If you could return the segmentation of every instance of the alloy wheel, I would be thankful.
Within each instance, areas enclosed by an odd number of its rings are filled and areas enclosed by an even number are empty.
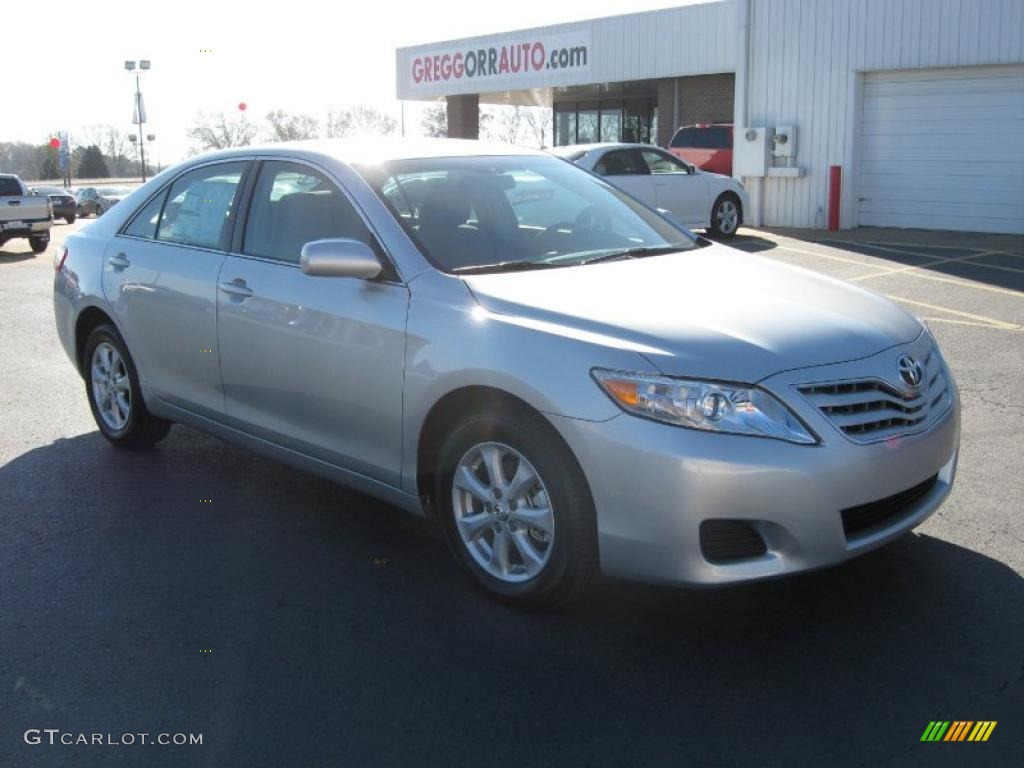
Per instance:
[[[464,454],[455,470],[452,492],[455,527],[463,544],[475,562],[491,576],[507,583],[517,583],[531,580],[545,568],[552,554],[555,531],[555,523],[549,495],[542,479],[531,463],[518,451],[504,444],[489,442],[475,445]]]
[[[116,432],[122,430],[128,422],[131,415],[131,389],[128,371],[124,360],[116,348],[108,342],[102,342],[96,346],[92,356],[90,373],[93,399],[101,418],[106,426]]]
[[[716,222],[718,230],[724,234],[730,234],[734,233],[738,226],[739,214],[736,203],[730,199],[724,199],[718,204],[716,215]]]

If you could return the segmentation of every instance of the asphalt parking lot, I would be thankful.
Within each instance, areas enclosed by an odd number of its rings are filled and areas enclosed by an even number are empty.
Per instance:
[[[1024,237],[876,230],[834,233],[743,231],[736,246],[832,275],[886,294],[928,320],[953,370],[963,398],[963,440],[957,485],[945,506],[909,537],[839,568],[776,582],[724,590],[684,591],[607,581],[581,604],[555,616],[518,614],[484,599],[457,570],[432,527],[393,508],[178,426],[153,452],[131,455],[111,449],[95,430],[79,379],[57,343],[50,304],[53,248],[82,223],[56,225],[50,251],[35,258],[20,239],[0,251],[0,766],[160,765],[219,766],[424,765],[1011,765],[1024,751]],[[203,746],[29,746],[22,735],[30,727],[76,733],[203,733]],[[987,743],[920,743],[929,720],[998,720]]]

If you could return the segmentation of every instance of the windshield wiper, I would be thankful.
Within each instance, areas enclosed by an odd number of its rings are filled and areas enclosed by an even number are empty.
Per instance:
[[[635,247],[603,254],[580,261],[579,264],[589,264],[607,261],[620,260],[678,252],[687,248],[685,246],[673,245],[667,245],[665,246],[643,246]]]
[[[554,268],[566,265],[534,261],[514,260],[489,264],[477,265],[472,265],[454,268],[452,272],[459,274],[493,273],[506,272],[525,271],[537,269]]]

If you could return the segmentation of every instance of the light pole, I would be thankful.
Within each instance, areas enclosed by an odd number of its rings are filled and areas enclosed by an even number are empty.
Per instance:
[[[137,124],[139,133],[138,140],[140,152],[140,162],[142,183],[146,181],[143,126],[146,121],[146,115],[140,87],[140,82],[139,78],[140,72],[149,71],[151,64],[150,60],[139,60],[137,69],[135,60],[125,60],[125,71],[134,72],[136,81],[135,106],[133,122]]]

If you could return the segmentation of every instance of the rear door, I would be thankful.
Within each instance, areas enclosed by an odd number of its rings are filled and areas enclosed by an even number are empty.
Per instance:
[[[690,172],[689,166],[667,152],[661,150],[645,149],[640,152],[644,162],[650,173],[657,202],[657,207],[669,210],[685,224],[691,227],[702,227],[707,225],[710,219],[710,207],[707,184],[700,174]]]
[[[103,267],[103,291],[116,314],[131,353],[148,390],[167,403],[213,418],[222,418],[223,408],[217,345],[217,278],[230,241],[240,185],[251,163],[244,160],[206,164],[184,174],[148,201],[109,244]]]
[[[594,166],[595,173],[606,178],[608,182],[622,189],[651,207],[657,206],[655,191],[648,168],[637,151],[633,149],[618,149],[605,152]]]
[[[327,238],[353,238],[367,243],[387,265],[387,258],[369,226],[340,186],[319,167],[293,161],[265,160],[258,170],[244,232],[223,265],[219,285],[219,346],[228,422],[241,430],[397,487],[401,476],[401,422],[408,290],[389,266],[379,280],[307,276],[299,266],[301,248],[307,242]]]

